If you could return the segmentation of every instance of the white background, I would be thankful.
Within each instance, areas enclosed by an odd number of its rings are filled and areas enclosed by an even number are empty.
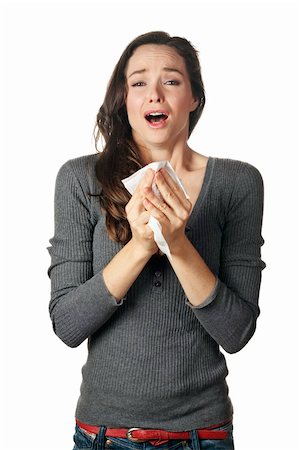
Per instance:
[[[95,117],[112,70],[125,46],[140,33],[160,29],[188,38],[199,50],[208,103],[189,143],[194,149],[206,155],[246,160],[262,172],[265,184],[265,202],[263,258],[266,262],[260,299],[261,312],[256,333],[248,345],[239,353],[226,356],[230,372],[228,381],[235,410],[235,441],[237,450],[298,450],[298,207],[298,10],[295,2],[281,1],[167,1],[54,1],[2,2],[1,64],[2,68],[1,207],[2,244],[1,293],[1,429],[0,448],[7,450],[71,450],[75,408],[81,379],[81,368],[86,356],[86,343],[74,350],[67,347],[53,334],[48,314],[50,283],[46,273],[50,260],[46,249],[53,234],[53,202],[55,178],[59,167],[68,159],[94,152],[92,133]]]

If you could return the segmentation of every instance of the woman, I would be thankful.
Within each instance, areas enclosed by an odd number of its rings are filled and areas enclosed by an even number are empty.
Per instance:
[[[189,147],[187,141],[203,110],[205,98],[197,52],[187,40],[158,31],[139,36],[127,46],[113,72],[104,101],[97,116],[96,143],[102,135],[106,144],[103,152],[70,160],[62,166],[57,176],[55,194],[55,235],[50,241],[51,264],[49,271],[52,285],[50,311],[55,333],[69,346],[76,347],[88,338],[88,358],[83,370],[81,392],[76,411],[75,449],[91,448],[172,449],[233,449],[232,422],[233,411],[226,382],[227,370],[225,359],[218,346],[230,353],[238,352],[253,335],[259,313],[258,298],[263,263],[260,257],[263,198],[263,184],[259,171],[245,162],[203,156]],[[131,196],[121,181],[148,164],[156,161],[168,161],[180,179],[190,198],[165,169],[158,170],[148,169]],[[159,250],[149,223],[151,217],[159,222],[170,252],[169,258]]]

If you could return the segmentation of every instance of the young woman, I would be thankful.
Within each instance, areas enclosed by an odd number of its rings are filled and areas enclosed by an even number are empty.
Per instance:
[[[227,369],[225,359],[219,347],[230,353],[237,352],[244,347],[254,333],[259,312],[258,299],[263,263],[260,256],[263,201],[263,182],[258,170],[245,162],[204,156],[191,149],[186,142],[201,115],[205,102],[204,88],[196,49],[185,39],[162,32],[153,32],[139,36],[127,46],[113,72],[104,101],[97,116],[96,143],[102,135],[106,145],[102,152],[69,160],[61,168],[57,176],[55,192],[55,235],[50,241],[51,264],[49,271],[52,285],[50,311],[55,333],[69,346],[76,347],[88,338],[88,358],[82,372],[83,378],[76,413],[75,449],[155,449],[233,449],[232,422],[233,410],[226,383]],[[189,198],[165,169],[147,169],[131,197],[121,181],[151,162],[168,161],[181,181]],[[159,250],[149,223],[150,217],[158,220],[170,252],[169,258]]]

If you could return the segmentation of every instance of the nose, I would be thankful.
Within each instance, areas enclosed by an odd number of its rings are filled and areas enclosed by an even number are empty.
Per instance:
[[[162,88],[159,84],[155,84],[157,85],[153,85],[149,93],[149,103],[161,103],[165,100],[164,99]]]
[[[149,102],[152,103],[161,103],[161,99],[160,96],[154,95],[153,94],[150,98]]]

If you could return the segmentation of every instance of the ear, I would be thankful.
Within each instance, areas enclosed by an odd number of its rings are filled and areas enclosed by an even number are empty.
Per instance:
[[[195,98],[193,98],[191,102],[190,108],[190,112],[193,112],[198,106],[200,102],[199,99]]]

